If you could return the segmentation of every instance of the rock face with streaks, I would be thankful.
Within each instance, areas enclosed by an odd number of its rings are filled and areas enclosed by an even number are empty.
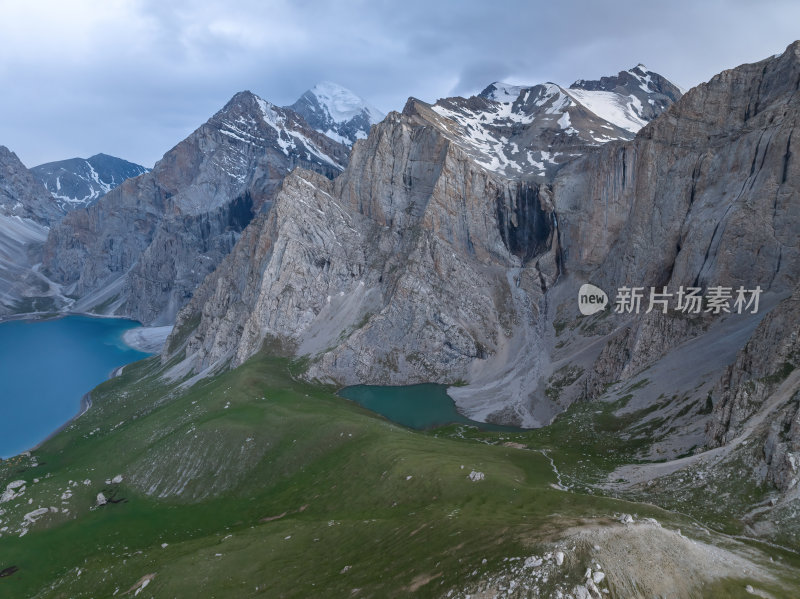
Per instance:
[[[797,273],[800,250],[796,242],[798,215],[797,180],[800,166],[792,157],[792,138],[798,122],[797,80],[800,73],[797,44],[793,45],[780,57],[726,71],[690,91],[659,118],[643,128],[634,141],[626,144],[611,144],[565,168],[555,185],[560,229],[565,248],[565,265],[576,272],[595,274],[610,288],[624,284],[745,285],[780,291],[791,290]]]
[[[65,213],[52,198],[48,192],[12,151],[5,147],[0,145],[0,215],[25,219],[46,226],[56,223],[63,217]]]
[[[249,92],[241,92],[199,129],[165,155],[148,174],[124,182],[87,209],[73,212],[51,231],[44,252],[44,271],[70,294],[79,298],[73,309],[130,316],[148,324],[169,324],[202,280],[233,247],[240,234],[255,214],[268,209],[283,177],[298,165],[332,177],[339,173],[347,161],[347,148],[311,129],[295,112],[274,106]]]
[[[766,315],[745,346],[738,354],[735,362],[726,369],[713,391],[716,402],[712,418],[706,429],[709,446],[716,447],[729,442],[744,431],[755,415],[769,415],[769,427],[764,441],[764,460],[767,466],[766,478],[784,492],[796,487],[800,478],[800,383],[793,374],[800,365],[800,287],[796,287],[792,294]]]
[[[578,279],[589,280],[610,292],[626,285],[677,291],[681,287],[729,287],[734,297],[739,286],[749,290],[759,286],[766,296],[784,297],[792,291],[800,273],[800,247],[796,241],[800,221],[800,163],[793,159],[792,142],[800,114],[797,87],[800,76],[800,45],[794,43],[782,56],[728,70],[687,93],[659,118],[643,128],[632,142],[608,145],[564,168],[553,185],[565,270]],[[709,320],[705,313],[686,323],[686,315],[672,313],[664,318],[638,317],[627,334],[639,348],[605,353],[597,369],[608,374],[595,380],[607,383],[648,365],[682,341],[702,333]]]

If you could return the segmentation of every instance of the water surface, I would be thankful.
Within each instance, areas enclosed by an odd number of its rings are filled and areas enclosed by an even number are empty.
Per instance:
[[[68,421],[78,413],[82,396],[107,378],[115,368],[143,358],[149,355],[130,348],[122,340],[123,332],[140,325],[131,320],[69,316],[64,318],[42,321],[13,321],[0,323],[0,457],[6,458],[31,448]]]
[[[478,427],[483,430],[506,431],[519,431],[523,429],[480,422],[471,420],[458,412],[452,399],[446,392],[447,386],[438,384],[416,384],[418,385],[392,386],[358,385],[347,387],[339,391],[339,395],[353,401],[370,410],[380,414],[393,422],[413,429],[422,430],[452,424],[466,424]]]

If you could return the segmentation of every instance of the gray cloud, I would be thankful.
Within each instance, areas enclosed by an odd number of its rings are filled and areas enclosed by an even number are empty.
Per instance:
[[[570,1],[554,2],[464,0],[449,2],[410,0],[404,3],[356,0],[336,2],[264,0],[176,0],[168,3],[152,0],[73,0],[69,2],[0,2],[0,36],[4,46],[0,61],[0,142],[18,153],[27,165],[105,151],[149,166],[218,109],[237,91],[248,88],[276,104],[289,104],[320,79],[336,80],[385,110],[401,109],[409,95],[430,101],[449,95],[475,93],[495,79],[525,84],[551,80],[566,85],[576,79],[612,74],[641,62],[687,88],[711,77],[715,72],[779,52],[797,36],[800,6],[791,1],[747,2],[743,0],[669,3]]]

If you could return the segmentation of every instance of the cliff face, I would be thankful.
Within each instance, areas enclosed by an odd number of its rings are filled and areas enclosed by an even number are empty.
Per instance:
[[[68,293],[80,298],[73,308],[131,316],[145,323],[169,323],[199,284],[231,250],[242,230],[259,211],[268,210],[281,179],[296,166],[303,166],[333,177],[346,163],[347,148],[310,129],[294,112],[273,106],[249,92],[241,92],[194,133],[167,153],[151,172],[122,184],[85,210],[74,211],[51,231],[44,251],[44,270],[50,277],[64,285]]]
[[[545,392],[547,376],[576,356],[565,356],[551,333],[559,315],[577,315],[573,286],[590,280],[613,295],[619,286],[667,287],[674,293],[679,286],[763,288],[765,311],[790,292],[799,273],[797,164],[791,149],[797,121],[800,44],[793,44],[782,56],[727,71],[689,92],[629,142],[612,142],[562,168],[551,185],[514,180],[483,166],[489,156],[461,136],[460,125],[437,108],[411,99],[402,114],[393,113],[355,146],[349,168],[330,184],[301,171],[285,179],[272,214],[252,224],[223,268],[211,275],[178,320],[172,350],[186,338],[188,362],[197,370],[225,363],[239,364],[269,340],[281,342],[286,350],[312,358],[308,376],[342,383],[365,382],[398,383],[463,379],[472,385],[452,393],[462,409],[472,416],[528,424],[545,423],[577,397],[594,396],[610,382],[628,377],[657,362],[686,339],[701,336],[713,320],[707,313],[690,319],[680,314],[628,316],[611,315],[601,327],[608,338],[594,340],[581,356],[583,373],[560,400]],[[728,325],[748,336],[754,321],[743,319]]]
[[[668,111],[647,126],[631,142],[610,144],[562,169],[553,186],[565,271],[577,280],[591,280],[613,296],[621,286],[657,287],[676,293],[680,287],[700,287],[761,288],[766,298],[783,298],[792,291],[800,273],[800,247],[796,241],[800,217],[800,163],[794,158],[792,143],[799,119],[800,45],[796,42],[781,56],[726,71],[686,93]],[[618,333],[613,343],[627,347],[627,351],[607,351],[597,359],[587,382],[592,397],[607,384],[652,364],[686,339],[700,335],[711,322],[708,313],[689,318],[672,310],[668,315],[650,314],[625,323],[624,339]],[[762,313],[776,303],[761,302]],[[615,316],[612,321],[618,325],[625,319]]]
[[[766,315],[747,343],[739,352],[735,361],[724,372],[717,382],[713,392],[716,403],[712,418],[706,428],[708,446],[717,447],[729,442],[744,432],[756,416],[769,417],[769,425],[762,438],[766,468],[766,477],[780,489],[786,491],[796,486],[800,477],[800,381],[797,376],[797,369],[800,364],[800,334],[797,327],[800,322],[800,287],[796,287],[793,293]]]
[[[294,352],[316,356],[308,376],[344,383],[363,381],[390,383],[467,378],[473,362],[504,352],[516,328],[531,329],[538,299],[557,276],[554,229],[547,197],[536,188],[500,177],[479,167],[439,129],[440,117],[426,105],[411,100],[402,114],[393,113],[373,129],[368,139],[356,143],[348,170],[333,182],[301,169],[286,178],[271,213],[252,222],[224,264],[204,282],[177,321],[172,348],[192,323],[200,322],[186,343],[187,355],[197,371],[228,360],[237,365],[257,351],[266,340],[277,340]]]
[[[800,253],[796,238],[800,208],[797,185],[800,163],[793,157],[792,138],[798,122],[798,79],[800,75],[800,45],[794,44],[780,57],[726,71],[687,93],[659,118],[643,128],[634,141],[624,144],[611,144],[565,168],[554,185],[567,269],[591,274],[611,288],[624,284],[713,286],[720,284],[786,292],[792,288],[798,272]]]

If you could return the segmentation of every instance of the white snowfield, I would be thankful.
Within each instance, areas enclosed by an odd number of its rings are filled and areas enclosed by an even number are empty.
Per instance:
[[[626,96],[612,92],[602,91],[591,91],[576,89],[564,90],[578,102],[597,115],[619,127],[636,134],[648,122],[640,117],[642,105],[638,98],[632,95]]]
[[[523,86],[509,84],[501,82],[496,82],[492,84],[496,88],[488,95],[489,99],[502,103],[513,102],[519,97],[522,90],[523,90]]]

